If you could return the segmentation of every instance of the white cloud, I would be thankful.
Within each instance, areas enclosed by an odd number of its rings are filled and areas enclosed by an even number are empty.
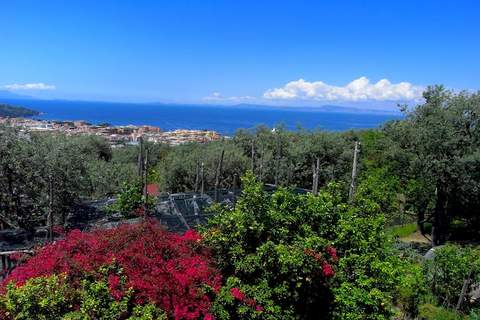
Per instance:
[[[220,92],[213,92],[212,94],[203,98],[204,101],[215,102],[227,101],[228,102],[238,102],[251,100],[256,98],[255,97],[249,96],[233,96],[227,97],[223,96]]]
[[[393,101],[414,100],[422,98],[423,87],[414,85],[407,82],[401,82],[393,85],[389,80],[383,79],[375,83],[370,83],[369,79],[365,77],[360,77],[343,86],[336,86],[327,84],[321,81],[308,82],[303,79],[292,81],[280,88],[269,89],[264,93],[263,97],[267,99],[286,100],[305,100],[328,101],[366,101],[370,100],[383,101]]]
[[[24,84],[13,84],[5,85],[4,88],[8,90],[14,91],[19,90],[55,90],[56,86],[43,83],[28,83]]]

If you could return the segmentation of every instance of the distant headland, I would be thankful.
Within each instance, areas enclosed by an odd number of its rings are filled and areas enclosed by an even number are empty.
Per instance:
[[[11,105],[9,104],[0,104],[0,117],[30,117],[40,115],[40,112],[38,111],[23,107]]]

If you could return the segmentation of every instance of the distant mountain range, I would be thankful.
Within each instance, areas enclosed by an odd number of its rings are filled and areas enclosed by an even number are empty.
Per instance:
[[[246,108],[244,109],[251,108],[283,108],[288,110],[317,111],[332,113],[346,113],[369,114],[391,114],[398,115],[400,112],[397,110],[373,109],[361,107],[353,107],[333,105],[311,106],[277,106],[257,104],[238,104],[231,107]]]
[[[34,99],[33,97],[25,95],[21,95],[14,93],[13,93],[10,91],[4,90],[0,90],[0,99]]]
[[[245,109],[277,109],[305,111],[317,111],[330,113],[369,114],[385,114],[398,115],[400,114],[399,110],[393,109],[387,109],[376,106],[371,107],[365,106],[361,106],[353,107],[349,106],[331,105],[310,106],[294,105],[287,106],[260,104],[249,104],[245,103],[241,104],[231,105],[214,104],[178,103],[153,102],[151,103],[137,103],[141,104],[157,105],[162,106],[172,106],[176,105],[181,106],[212,106]],[[25,95],[21,95],[4,90],[0,90],[0,102],[15,104],[16,100],[22,102],[25,100],[44,100]],[[73,102],[71,101],[90,103],[94,102],[96,103],[104,101],[99,101],[65,100],[67,102]],[[117,102],[123,104],[131,104],[128,102]],[[55,98],[53,101],[64,101],[61,99],[57,100]],[[109,103],[107,100],[103,102]]]

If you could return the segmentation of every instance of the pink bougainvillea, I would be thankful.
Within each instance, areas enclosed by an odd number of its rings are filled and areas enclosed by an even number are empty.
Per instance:
[[[208,288],[217,293],[221,285],[221,277],[214,267],[208,250],[200,245],[200,237],[196,232],[190,231],[182,235],[166,232],[161,225],[152,220],[138,225],[123,225],[115,229],[86,232],[75,230],[66,235],[65,239],[54,242],[38,250],[35,255],[13,270],[3,284],[13,281],[20,287],[30,278],[65,273],[73,286],[78,284],[85,271],[96,275],[100,267],[114,263],[120,267],[126,280],[126,285],[120,285],[120,277],[114,274],[108,275],[108,283],[112,296],[116,299],[121,299],[127,288],[133,288],[135,301],[141,304],[150,302],[155,304],[177,319],[213,319],[210,313],[211,297],[204,288]]]
[[[262,306],[258,305],[255,299],[247,297],[244,292],[240,289],[236,287],[230,289],[230,292],[233,297],[240,302],[241,302],[247,305],[255,310],[255,311],[260,312],[264,310]]]
[[[321,253],[311,249],[305,249],[304,252],[307,255],[313,258],[317,263],[321,265],[322,273],[325,278],[330,278],[334,276],[335,272],[332,266],[329,261],[334,263],[338,262],[338,258],[335,247],[328,246],[324,249],[327,255],[322,255]]]
[[[322,269],[323,275],[327,278],[333,277],[335,274],[335,273],[332,267],[328,262],[324,261],[322,265]]]
[[[331,246],[327,246],[326,249],[326,251],[330,256],[334,262],[337,262],[338,260],[337,253],[335,248]]]
[[[235,287],[230,290],[230,291],[233,297],[238,300],[241,301],[243,301],[245,298],[245,294],[238,288]]]

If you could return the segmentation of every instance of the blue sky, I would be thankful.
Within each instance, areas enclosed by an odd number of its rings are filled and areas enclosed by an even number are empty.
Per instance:
[[[0,88],[39,97],[56,98],[134,101],[195,102],[223,103],[320,104],[343,101],[348,104],[377,103],[393,100],[414,100],[425,85],[441,83],[451,89],[479,89],[480,79],[480,1],[301,1],[240,0],[209,1],[97,0],[59,1],[17,0],[0,2]]]

